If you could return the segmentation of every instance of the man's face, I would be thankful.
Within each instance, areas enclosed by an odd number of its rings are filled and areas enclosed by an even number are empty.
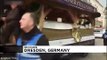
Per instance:
[[[12,9],[14,9],[19,5],[16,3],[11,3],[11,5],[10,5]]]
[[[20,21],[18,22],[20,23],[20,27],[23,31],[23,29],[28,29],[33,26],[34,26],[34,22],[30,15],[30,13],[25,13],[22,17]]]

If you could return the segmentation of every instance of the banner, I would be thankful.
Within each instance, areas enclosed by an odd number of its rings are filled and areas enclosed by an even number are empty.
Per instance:
[[[106,48],[106,46],[23,46],[23,53],[107,53]]]

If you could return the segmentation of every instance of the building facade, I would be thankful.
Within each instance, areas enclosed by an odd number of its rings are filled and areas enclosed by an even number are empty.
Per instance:
[[[105,24],[106,24],[105,21],[106,21],[104,12],[105,6],[104,8],[98,0],[90,0],[91,5],[93,5],[96,9],[97,7],[97,11],[100,12],[101,16],[97,18],[96,17],[96,21],[95,25],[96,23],[95,27],[98,28],[105,28],[106,27]]]
[[[103,33],[105,32],[106,26],[106,17],[105,19],[106,16],[104,10],[105,12],[105,7],[97,0],[85,0],[87,1],[83,0],[82,1],[87,3],[91,5],[97,9],[97,12],[99,12],[101,16],[96,18],[95,19],[95,29],[94,33],[95,37],[102,37]]]
[[[106,27],[106,23],[105,20],[106,22],[105,15],[104,11],[105,7],[101,5],[101,3],[97,0],[80,0],[82,1],[92,5],[93,6],[94,6],[101,15],[101,16],[95,19],[95,28],[105,28]]]

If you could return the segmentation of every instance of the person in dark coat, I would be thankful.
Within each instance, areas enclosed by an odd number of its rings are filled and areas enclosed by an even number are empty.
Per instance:
[[[104,45],[107,46],[107,30],[106,30],[102,37],[104,42]]]
[[[2,36],[2,40],[4,41],[3,44],[6,43],[10,43],[10,39],[11,41],[10,37],[13,31],[20,29],[19,28],[19,21],[23,13],[23,11],[22,13],[20,9],[21,9],[19,6],[18,2],[12,1],[10,4],[11,10],[7,12],[7,14],[3,17],[2,18],[3,22],[4,20],[4,25],[2,27],[2,33],[3,31]]]

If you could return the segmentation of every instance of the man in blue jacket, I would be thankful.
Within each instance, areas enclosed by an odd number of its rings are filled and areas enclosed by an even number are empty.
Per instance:
[[[20,29],[22,30],[19,36],[20,37],[18,37],[16,42],[17,46],[32,45],[39,46],[37,45],[41,46],[40,45],[44,46],[45,45],[49,45],[48,40],[45,36],[45,35],[41,33],[41,31],[37,28],[36,23],[36,21],[37,19],[35,14],[31,12],[26,12],[22,17],[20,21],[19,20],[20,25]],[[31,54],[25,53],[18,53],[17,56],[17,60],[52,60],[50,58],[50,54],[41,54],[29,53]]]
[[[104,45],[107,45],[107,29],[103,35]]]

